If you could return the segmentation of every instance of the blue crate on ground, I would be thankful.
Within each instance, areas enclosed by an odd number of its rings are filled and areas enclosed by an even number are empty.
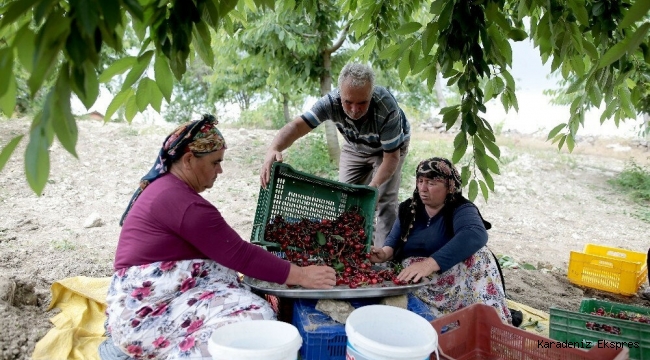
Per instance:
[[[323,313],[315,309],[317,301],[308,299],[297,299],[294,304],[292,324],[298,329],[304,343],[299,351],[301,359],[306,360],[345,360],[346,356],[347,337],[345,331],[345,325],[336,322],[331,318]],[[413,295],[409,293],[407,308],[411,311],[423,317],[429,322],[435,318],[427,306],[423,302]],[[356,308],[367,305],[377,304],[382,298],[368,298],[366,299],[358,299],[350,301],[351,305]]]

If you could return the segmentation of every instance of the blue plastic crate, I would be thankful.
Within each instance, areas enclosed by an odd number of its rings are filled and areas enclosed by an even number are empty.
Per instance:
[[[298,329],[304,343],[299,352],[302,360],[345,360],[346,356],[347,338],[345,331],[345,325],[338,323],[327,315],[315,309],[317,300],[301,299],[297,299],[294,304],[292,324]],[[424,303],[412,294],[408,294],[407,309],[423,317],[428,321],[432,321],[435,317]],[[367,305],[378,304],[382,298],[368,298],[362,299],[350,300],[351,305],[356,308]]]

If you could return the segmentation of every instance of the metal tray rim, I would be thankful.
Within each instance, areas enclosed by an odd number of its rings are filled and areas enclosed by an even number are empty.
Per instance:
[[[352,289],[348,287],[339,286],[329,290],[319,289],[289,288],[284,289],[280,288],[269,288],[260,286],[254,283],[255,279],[244,275],[243,283],[265,294],[288,298],[323,299],[339,299],[358,298],[381,297],[401,295],[409,293],[419,288],[430,284],[430,280],[422,281],[420,283],[414,284],[395,286],[386,286],[376,285],[368,286]]]

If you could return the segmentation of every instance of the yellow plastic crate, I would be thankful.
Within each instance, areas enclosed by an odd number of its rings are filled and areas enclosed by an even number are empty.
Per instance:
[[[630,296],[636,294],[641,285],[646,281],[648,271],[646,263],[647,254],[622,249],[591,244],[587,244],[582,252],[571,251],[569,264],[568,277],[572,283],[614,293]]]

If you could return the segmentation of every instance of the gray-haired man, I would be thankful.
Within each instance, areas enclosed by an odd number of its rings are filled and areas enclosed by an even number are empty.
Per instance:
[[[339,181],[352,184],[363,184],[378,188],[379,197],[378,202],[374,241],[375,246],[382,246],[386,237],[396,220],[401,171],[408,148],[410,136],[410,125],[394,97],[386,88],[374,85],[374,74],[371,68],[363,64],[349,63],[341,71],[338,82],[339,87],[317,101],[310,110],[295,118],[278,132],[267,152],[260,174],[261,185],[266,187],[270,179],[270,170],[274,161],[282,161],[282,151],[288,148],[298,139],[308,133],[326,120],[332,120],[346,141],[342,148],[339,170]]]

